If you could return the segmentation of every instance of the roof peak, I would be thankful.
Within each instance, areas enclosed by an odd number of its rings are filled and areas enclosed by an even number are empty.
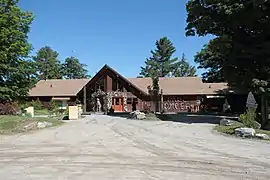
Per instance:
[[[53,79],[39,80],[42,81],[67,81],[80,80],[91,80],[86,78],[84,79]]]

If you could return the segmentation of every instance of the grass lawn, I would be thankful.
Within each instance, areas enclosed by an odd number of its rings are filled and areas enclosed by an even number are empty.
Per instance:
[[[55,126],[62,124],[63,122],[58,120],[55,118],[35,118],[19,116],[4,116],[0,115],[0,134],[14,133],[19,132],[24,132],[23,128],[24,126],[33,122],[42,122],[47,121],[45,122],[50,122]]]
[[[42,110],[34,110],[34,115],[50,115],[50,114],[49,110],[45,109],[40,109]]]
[[[222,133],[233,135],[235,131],[236,128],[244,127],[244,124],[243,124],[239,122],[240,123],[236,123],[230,126],[221,126],[219,125],[215,126],[214,130],[215,130]]]
[[[219,132],[231,135],[234,135],[235,133],[235,129],[238,128],[245,127],[245,125],[244,124],[239,122],[240,123],[236,123],[230,126],[221,126],[219,125],[215,126],[214,130],[218,131]],[[259,134],[267,134],[270,138],[270,131],[266,130],[259,129],[255,129],[256,133]]]
[[[266,130],[262,130],[260,129],[255,131],[257,132],[255,133],[260,134],[267,134],[270,138],[270,131]]]

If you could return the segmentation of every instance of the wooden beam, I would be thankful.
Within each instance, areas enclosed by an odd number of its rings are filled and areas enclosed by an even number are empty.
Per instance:
[[[160,108],[160,112],[163,113],[163,106],[164,108],[163,104],[163,100],[164,102],[163,97],[163,89],[161,89],[161,95]]]
[[[85,114],[86,111],[86,85],[83,89],[83,110]]]

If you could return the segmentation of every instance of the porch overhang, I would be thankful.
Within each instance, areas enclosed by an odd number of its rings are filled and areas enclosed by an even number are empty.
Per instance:
[[[66,99],[66,101],[70,100],[70,97],[53,97],[52,100],[54,100],[65,101]]]

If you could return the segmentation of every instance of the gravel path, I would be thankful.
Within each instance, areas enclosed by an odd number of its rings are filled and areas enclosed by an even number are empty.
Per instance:
[[[48,129],[33,133],[10,136],[0,136],[0,179],[7,180],[55,179],[60,180],[89,180],[87,179],[100,180],[110,179],[113,180],[131,179],[144,180],[165,180],[203,179],[207,180],[216,179],[220,180],[231,179],[239,180],[242,179],[270,179],[270,143],[266,142],[251,140],[246,140],[219,135],[212,132],[213,125],[205,124],[189,124],[155,121],[157,122],[128,120],[114,117],[92,115],[82,120],[76,121],[71,121],[60,127]]]

